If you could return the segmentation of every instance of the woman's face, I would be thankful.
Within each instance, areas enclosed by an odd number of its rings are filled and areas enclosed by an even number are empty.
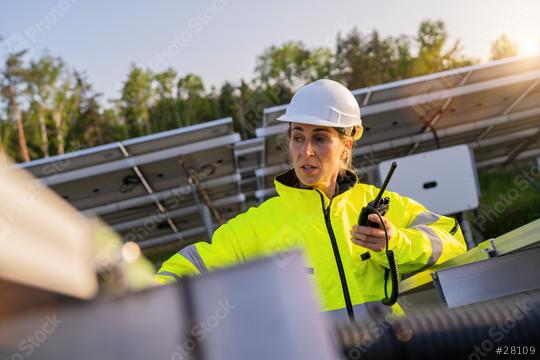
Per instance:
[[[330,187],[334,188],[336,179],[342,163],[342,159],[346,158],[347,154],[347,148],[340,138],[336,130],[330,127],[325,127],[295,123],[291,123],[291,135],[289,148],[294,168],[297,177],[303,184],[326,191]]]

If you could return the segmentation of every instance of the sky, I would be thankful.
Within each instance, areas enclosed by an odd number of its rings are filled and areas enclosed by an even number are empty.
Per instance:
[[[520,45],[520,54],[528,55],[540,52],[540,0],[438,0],[393,0],[363,1],[359,0],[309,1],[283,0],[263,1],[245,0],[157,0],[152,1],[124,0],[52,0],[4,1],[0,17],[0,35],[4,40],[0,45],[0,57],[4,56],[6,50],[25,48],[29,49],[28,58],[36,58],[46,51],[65,60],[70,66],[85,73],[96,91],[103,92],[106,98],[117,98],[122,84],[132,63],[158,71],[173,67],[181,76],[191,72],[202,76],[207,88],[213,85],[219,86],[226,80],[234,82],[252,78],[257,56],[261,54],[265,48],[292,40],[300,40],[310,47],[328,46],[334,48],[337,32],[348,33],[354,26],[366,34],[376,28],[382,35],[415,34],[421,21],[427,19],[440,19],[445,22],[452,40],[460,39],[466,54],[487,61],[491,42],[504,33]]]

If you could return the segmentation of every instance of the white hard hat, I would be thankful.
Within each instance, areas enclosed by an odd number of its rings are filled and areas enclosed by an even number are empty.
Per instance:
[[[359,106],[353,94],[344,86],[336,81],[326,79],[322,79],[306,85],[298,90],[294,95],[284,114],[277,118],[277,120],[287,122],[292,122],[329,127],[346,128],[354,128],[352,135],[355,141],[361,137],[363,130]]]

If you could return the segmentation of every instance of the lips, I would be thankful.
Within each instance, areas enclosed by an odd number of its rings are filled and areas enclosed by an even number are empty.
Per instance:
[[[310,164],[303,164],[305,165],[301,165],[300,168],[304,173],[308,173],[308,174],[313,172],[317,170],[318,168],[317,166]]]

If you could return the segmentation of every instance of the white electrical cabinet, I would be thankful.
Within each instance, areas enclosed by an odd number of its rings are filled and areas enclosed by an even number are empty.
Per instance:
[[[387,189],[398,193],[403,196],[411,197],[433,211],[445,215],[458,213],[478,207],[479,189],[475,163],[472,152],[467,145],[460,145],[417,154],[385,161],[380,163],[378,168],[381,181],[385,178],[392,162],[397,160],[398,166],[390,182]]]

